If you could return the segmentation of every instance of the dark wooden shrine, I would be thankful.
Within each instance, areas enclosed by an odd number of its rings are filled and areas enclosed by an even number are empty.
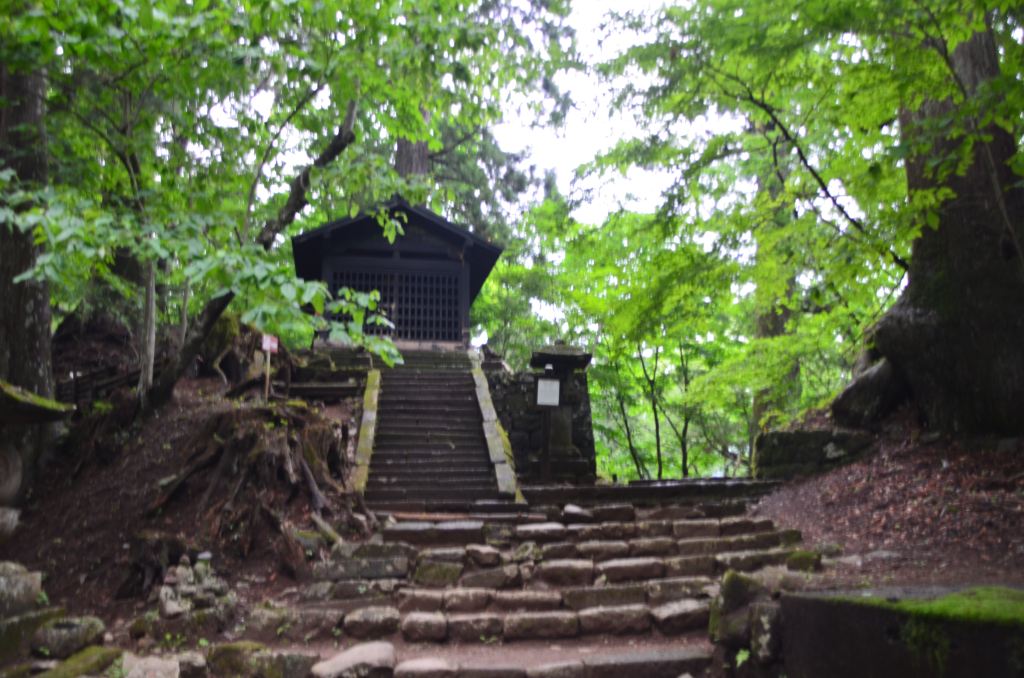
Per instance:
[[[394,325],[393,329],[368,325],[367,332],[390,335],[395,340],[426,343],[469,343],[469,309],[501,253],[502,249],[431,211],[398,198],[383,206],[403,223],[404,234],[391,244],[384,236],[375,214],[363,214],[329,223],[292,238],[297,276],[307,280],[325,280],[333,294],[340,286],[362,291],[380,290],[380,308]]]

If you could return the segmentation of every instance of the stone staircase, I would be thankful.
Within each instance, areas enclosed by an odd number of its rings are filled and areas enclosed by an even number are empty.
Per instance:
[[[371,508],[386,511],[506,511],[512,508],[499,494],[484,435],[483,424],[468,356],[463,352],[419,352],[405,351],[405,365],[383,370],[378,409],[378,423],[365,498]]]
[[[335,622],[333,634],[348,641],[390,640],[396,645],[399,662],[408,658],[448,667],[435,675],[528,677],[641,675],[674,678],[686,673],[698,675],[710,665],[712,648],[706,640],[711,599],[718,591],[718,577],[728,569],[748,571],[785,562],[801,538],[797,532],[777,530],[770,520],[744,516],[745,503],[732,498],[638,508],[630,504],[548,507],[512,520],[468,520],[442,519],[392,522],[370,543],[336,545],[329,560],[316,564],[313,583],[291,593],[299,600],[281,600],[281,607],[263,607],[259,613],[269,619],[246,627],[259,640],[258,629],[290,629],[308,639],[315,623]],[[538,662],[552,646],[565,656],[553,665]],[[490,648],[499,661],[487,661],[471,647]],[[428,675],[404,671],[400,663],[393,675]]]

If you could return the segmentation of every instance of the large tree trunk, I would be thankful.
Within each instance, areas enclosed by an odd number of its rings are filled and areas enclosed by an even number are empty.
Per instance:
[[[14,278],[34,266],[39,251],[30,232],[22,233],[14,224],[0,222],[0,378],[47,398],[52,398],[54,389],[52,368],[50,326],[51,320],[48,284],[38,281],[14,282]],[[47,176],[44,112],[45,79],[42,73],[10,70],[6,64],[0,64],[0,167],[14,169],[18,182],[28,186],[43,184]],[[0,436],[0,474],[0,484],[15,496],[0,497],[4,503],[19,499],[30,484],[36,463],[44,457],[53,440],[53,424],[5,430]]]
[[[914,156],[906,166],[910,193],[939,186],[951,188],[956,196],[941,207],[937,229],[927,228],[914,243],[908,285],[898,302],[878,323],[870,337],[875,355],[887,358],[898,375],[905,379],[928,427],[954,432],[1024,433],[1024,265],[1019,244],[1024,240],[1024,191],[1008,164],[1016,150],[1014,138],[995,126],[982,130],[991,140],[975,142],[971,161],[965,173],[936,181],[929,169],[930,156]],[[950,64],[967,96],[974,95],[979,85],[999,73],[998,57],[991,33],[978,33],[955,49]],[[946,124],[954,103],[930,101],[902,121],[905,133],[918,136],[922,120],[944,129],[928,139],[935,152],[946,154],[960,142]]]

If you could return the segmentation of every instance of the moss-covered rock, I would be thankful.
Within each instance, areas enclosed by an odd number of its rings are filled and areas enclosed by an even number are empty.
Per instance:
[[[6,662],[15,658],[27,649],[28,642],[36,630],[43,624],[50,620],[64,616],[63,608],[52,607],[32,611],[10,618],[0,620],[0,662]]]
[[[40,678],[76,678],[80,676],[99,673],[110,667],[123,653],[119,648],[94,646],[85,649],[72,656],[55,668],[40,675]]]
[[[222,676],[243,677],[255,675],[255,666],[254,657],[259,653],[267,651],[266,647],[260,643],[249,641],[239,641],[231,643],[218,644],[211,647],[207,656],[207,663],[212,675]]]
[[[787,569],[792,571],[807,572],[813,572],[821,569],[821,562],[822,558],[821,554],[815,551],[799,550],[793,552],[787,557],[786,564]]]
[[[759,597],[767,595],[767,590],[761,582],[750,576],[729,569],[723,577],[719,592],[711,601],[709,616],[709,634],[713,642],[720,643],[728,647],[745,647],[749,644],[750,632],[749,613],[748,606]]]
[[[61,659],[70,657],[86,647],[99,642],[106,628],[101,619],[91,616],[82,617],[63,617],[47,621],[38,628],[32,637],[32,651],[39,656]]]
[[[463,567],[461,563],[425,560],[419,563],[413,577],[414,581],[417,585],[437,588],[441,588],[455,584],[459,579],[462,573]]]

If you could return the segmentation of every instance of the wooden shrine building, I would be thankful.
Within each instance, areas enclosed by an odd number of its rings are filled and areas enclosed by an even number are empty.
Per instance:
[[[394,325],[393,329],[376,326],[367,326],[367,333],[387,334],[397,341],[430,344],[469,343],[469,309],[503,250],[431,211],[397,198],[383,206],[403,224],[404,235],[398,236],[393,244],[387,241],[374,213],[334,221],[292,238],[293,252],[297,275],[305,280],[324,280],[333,294],[341,286],[364,292],[379,289],[381,297],[380,309]]]

